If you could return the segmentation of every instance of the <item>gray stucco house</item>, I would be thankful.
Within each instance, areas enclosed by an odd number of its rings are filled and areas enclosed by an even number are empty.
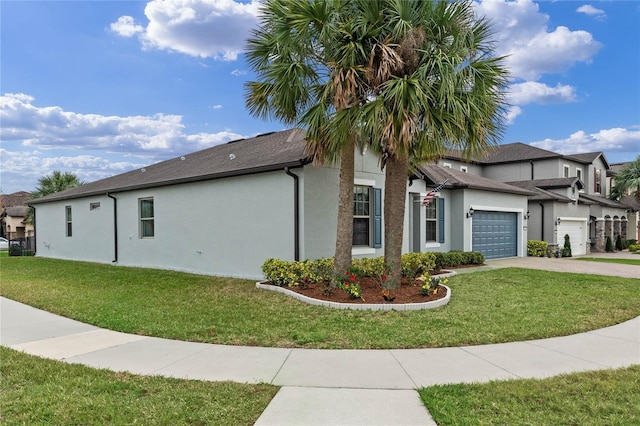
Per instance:
[[[607,237],[611,237],[614,242],[618,235],[625,239],[634,238],[638,225],[633,207],[607,198],[607,176],[612,168],[602,152],[564,155],[520,143],[499,145],[484,157],[465,161],[459,153],[451,152],[438,161],[440,165],[464,171],[532,191],[529,197],[527,232],[528,239],[546,241],[551,244],[563,245],[566,233],[570,236],[573,254],[579,255],[594,251],[604,251]]]
[[[37,237],[37,256],[179,270],[197,273],[259,279],[265,258],[310,259],[333,256],[335,245],[339,169],[336,165],[314,166],[306,157],[303,130],[291,129],[227,143],[33,200]],[[436,165],[426,165],[407,181],[407,199],[403,251],[480,250],[489,258],[526,255],[528,190],[484,177]],[[356,149],[353,256],[383,256],[383,214],[384,172],[380,169],[378,157],[367,150]],[[422,206],[421,199],[434,187],[447,179],[447,183],[428,207]]]

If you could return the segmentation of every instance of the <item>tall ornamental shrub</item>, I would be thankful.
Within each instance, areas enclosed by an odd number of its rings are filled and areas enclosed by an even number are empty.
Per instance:
[[[572,254],[570,241],[570,237],[567,233],[564,236],[564,246],[562,252],[562,257],[572,257]]]
[[[608,252],[614,252],[614,248],[612,240],[610,236],[607,236],[605,249],[607,253]]]

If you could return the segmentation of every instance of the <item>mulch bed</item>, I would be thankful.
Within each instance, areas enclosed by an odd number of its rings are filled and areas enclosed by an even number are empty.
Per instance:
[[[332,295],[325,294],[325,286],[321,283],[310,284],[305,287],[297,286],[291,287],[287,287],[287,289],[312,298],[340,303],[370,304],[383,303],[392,303],[396,304],[413,303],[423,303],[441,299],[445,297],[447,293],[447,289],[442,286],[438,286],[436,295],[432,293],[426,296],[421,295],[420,290],[422,283],[419,281],[415,281],[411,284],[403,283],[399,288],[389,291],[389,297],[394,299],[391,301],[385,300],[382,293],[382,288],[379,282],[373,278],[365,277],[360,279],[358,283],[362,290],[363,298],[359,299],[353,299],[348,296],[346,292],[338,288],[333,289]]]

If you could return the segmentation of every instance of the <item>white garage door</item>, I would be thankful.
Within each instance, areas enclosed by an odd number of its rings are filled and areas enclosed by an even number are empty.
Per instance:
[[[582,255],[586,254],[587,226],[586,221],[580,220],[561,219],[561,223],[557,226],[557,241],[560,249],[564,247],[564,236],[569,234],[572,253],[574,255]]]

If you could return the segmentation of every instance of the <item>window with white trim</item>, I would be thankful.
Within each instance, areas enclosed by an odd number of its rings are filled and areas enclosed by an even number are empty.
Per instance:
[[[144,198],[139,200],[139,216],[140,238],[153,238],[155,234],[154,219],[154,202],[153,198]]]
[[[563,177],[568,178],[566,177],[570,177],[570,166],[568,165],[563,165]]]
[[[65,206],[65,214],[66,232],[66,236],[68,237],[72,237],[72,207],[70,206]]]
[[[426,243],[438,242],[438,211],[437,206],[438,202],[438,198],[434,197],[431,201],[428,206],[425,206],[425,215]]]
[[[469,172],[468,171],[468,167],[466,166],[460,166],[460,170],[465,173]]]
[[[595,170],[594,179],[594,192],[600,194],[602,189],[602,181],[601,172],[600,168]]]
[[[576,177],[578,177],[581,181],[583,177],[583,175],[582,177],[583,173],[583,172],[582,168],[580,168],[576,167]]]
[[[444,162],[443,165],[443,167],[448,168],[452,168],[452,167],[451,163]]]
[[[371,194],[370,187],[357,185],[354,188],[354,199],[353,222],[353,246],[369,246],[371,239]]]

